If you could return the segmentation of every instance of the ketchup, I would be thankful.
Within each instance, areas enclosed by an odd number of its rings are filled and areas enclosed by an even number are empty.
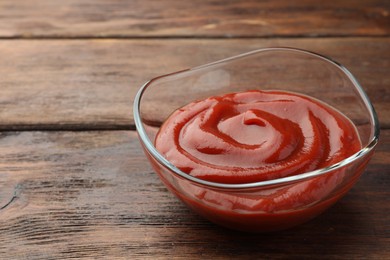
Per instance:
[[[243,184],[271,180],[303,173],[330,166],[361,150],[361,143],[356,128],[350,120],[338,111],[323,102],[301,94],[279,91],[253,91],[227,94],[193,102],[177,110],[164,122],[155,139],[155,145],[158,151],[174,165],[184,172],[197,178],[209,181],[228,184]],[[222,225],[251,231],[251,226],[260,224],[260,229],[280,229],[305,220],[321,212],[336,201],[347,189],[332,197],[328,195],[345,180],[343,170],[292,185],[259,191],[255,195],[251,193],[224,193],[182,182],[182,190],[187,196],[175,191],[180,198],[201,214]],[[314,202],[315,206],[306,208]]]

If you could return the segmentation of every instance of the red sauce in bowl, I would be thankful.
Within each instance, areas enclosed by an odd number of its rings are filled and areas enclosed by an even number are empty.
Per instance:
[[[212,97],[191,103],[174,112],[162,126],[156,138],[155,143],[157,150],[167,158],[170,162],[183,171],[198,178],[219,183],[248,183],[274,179],[298,174],[329,166],[346,158],[360,150],[361,146],[356,128],[350,120],[336,110],[318,100],[294,93],[275,91],[249,91]]]
[[[313,98],[296,93],[277,91],[260,91],[256,90],[211,97],[203,100],[193,102],[177,110],[164,122],[155,139],[155,147],[165,158],[185,173],[204,180],[228,184],[240,184],[271,180],[303,173],[330,166],[361,150],[361,143],[356,128],[348,118],[330,106]],[[184,182],[180,184],[183,191],[191,195],[187,196],[174,191],[179,197],[195,210],[213,221],[226,226],[247,230],[271,230],[280,229],[303,222],[326,209],[351,187],[351,183],[332,197],[330,195],[344,180],[344,170],[338,171],[303,182],[272,189],[261,190],[255,193],[225,193]]]

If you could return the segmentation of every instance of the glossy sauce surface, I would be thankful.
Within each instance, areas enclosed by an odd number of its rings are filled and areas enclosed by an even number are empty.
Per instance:
[[[298,174],[329,166],[342,160],[359,151],[361,144],[355,127],[351,121],[339,112],[324,103],[310,97],[295,93],[276,91],[259,91],[258,90],[211,97],[204,100],[193,102],[177,110],[167,119],[158,132],[155,142],[157,150],[173,164],[184,172],[201,179],[215,182],[232,184],[247,183],[274,179]]]

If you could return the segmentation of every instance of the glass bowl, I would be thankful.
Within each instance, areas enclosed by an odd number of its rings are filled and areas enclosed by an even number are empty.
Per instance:
[[[141,87],[135,98],[134,105],[134,118],[140,141],[149,161],[167,188],[193,210],[202,216],[217,224],[233,229],[252,232],[266,232],[286,229],[305,222],[320,214],[336,202],[351,189],[363,172],[373,153],[379,137],[379,125],[376,113],[366,94],[353,75],[341,65],[321,55],[303,50],[288,48],[265,48],[197,67],[154,78]],[[279,90],[299,93],[313,97],[326,103],[341,112],[353,122],[357,129],[363,148],[351,156],[331,166],[282,178],[251,183],[230,184],[207,181],[191,176],[179,169],[158,152],[154,144],[156,135],[163,122],[176,110],[193,101],[228,93],[245,91],[254,89],[263,90]]]

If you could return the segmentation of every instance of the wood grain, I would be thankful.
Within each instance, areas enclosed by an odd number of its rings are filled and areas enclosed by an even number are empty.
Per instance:
[[[287,0],[269,1],[258,1],[254,0],[246,1],[203,0],[187,1],[172,0],[154,1],[133,0],[121,1],[99,0],[71,0],[63,1],[55,0],[25,1],[3,0],[0,4],[0,37],[32,38],[37,37],[163,37],[235,37],[290,36],[385,36],[390,34],[390,3],[386,0],[373,0],[313,1],[307,0],[291,2]]]
[[[75,258],[98,259],[211,259],[292,259],[390,259],[390,206],[388,202],[390,179],[390,2],[386,0],[296,1],[278,0],[274,1],[174,0],[149,1],[137,0],[49,0],[29,1],[1,0],[0,8],[0,259],[64,259]],[[378,148],[365,173],[353,189],[332,208],[311,222],[283,232],[256,235],[231,231],[212,224],[193,213],[169,193],[152,170],[141,149],[135,131],[108,131],[134,129],[132,106],[135,93],[144,82],[159,75],[188,68],[256,49],[270,46],[287,46],[307,49],[332,57],[350,69],[366,90],[378,113],[382,129]]]
[[[386,202],[389,196],[390,172],[388,167],[390,155],[390,130],[384,130],[377,152],[358,184],[335,206],[315,220],[294,229],[271,234],[245,234],[218,227],[202,219],[190,211],[168,192],[151,169],[142,152],[134,131],[52,132],[4,132],[0,134],[0,155],[1,181],[8,174],[7,183],[15,187],[15,198],[8,206],[0,210],[0,259],[27,259],[104,258],[110,259],[167,258],[175,257],[189,259],[217,257],[221,259],[243,257],[277,259],[291,257],[308,259],[315,255],[320,259],[386,259],[390,258],[389,241],[390,205]]]
[[[390,113],[388,107],[390,100],[390,78],[389,74],[390,64],[390,38],[333,38],[329,39],[240,39],[222,40],[194,39],[174,40],[170,39],[160,40],[73,40],[69,41],[49,40],[0,40],[0,85],[1,89],[0,102],[0,130],[58,130],[68,129],[72,130],[95,129],[133,129],[132,104],[136,92],[144,82],[156,76],[199,65],[259,48],[273,46],[288,46],[306,49],[330,56],[350,69],[364,87],[378,112],[382,127],[386,128],[390,127]]]

